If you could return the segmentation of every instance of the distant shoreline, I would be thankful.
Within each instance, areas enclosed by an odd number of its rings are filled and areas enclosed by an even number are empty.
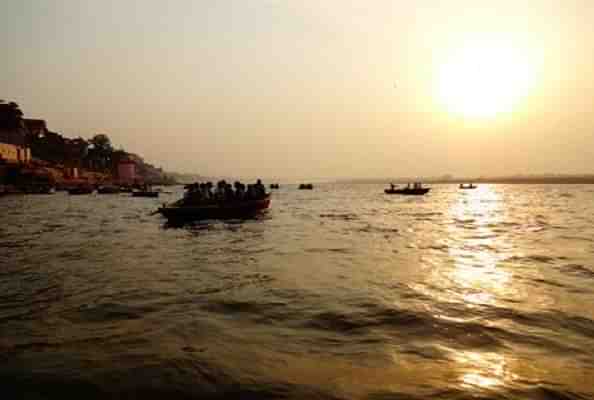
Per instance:
[[[464,183],[487,184],[594,184],[594,176],[586,176],[582,177],[505,177],[483,178],[468,179],[462,178],[443,179],[435,178],[423,178],[411,179],[407,178],[365,179],[344,180],[336,181],[340,183],[360,183],[379,184],[384,183],[405,184],[410,182],[419,181],[428,184],[459,184]]]

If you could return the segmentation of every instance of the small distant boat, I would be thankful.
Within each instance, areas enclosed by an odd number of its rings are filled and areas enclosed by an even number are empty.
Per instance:
[[[424,188],[420,182],[416,182],[411,186],[410,184],[405,187],[401,188],[397,188],[395,185],[391,184],[391,187],[384,190],[385,194],[390,194],[413,195],[424,195],[430,191],[430,188]]]
[[[313,184],[309,183],[307,184],[300,184],[298,188],[300,190],[312,190],[313,188]]]
[[[68,189],[69,196],[70,195],[84,195],[91,194],[94,192],[94,188],[91,186],[79,186],[72,188]]]
[[[104,185],[106,186],[99,186],[97,189],[97,193],[100,194],[119,194],[120,192],[120,188],[116,186],[108,185]]]
[[[146,184],[142,186],[141,185],[140,189],[132,191],[132,196],[134,197],[138,197],[155,198],[159,197],[159,191],[157,190],[153,190],[151,186],[151,185]]]
[[[24,188],[23,191],[26,194],[54,194],[56,191],[54,186],[48,185],[31,185]]]
[[[469,184],[461,184],[459,185],[459,189],[476,189],[477,187],[477,186],[471,183]]]
[[[239,219],[253,217],[270,206],[270,194],[267,194],[264,198],[255,200],[235,201],[193,206],[184,205],[180,202],[176,202],[159,208],[157,212],[161,214],[171,221],[175,222],[195,220],[214,219]]]
[[[270,189],[278,189],[280,188],[279,184],[273,184],[275,183],[271,184],[270,185]]]

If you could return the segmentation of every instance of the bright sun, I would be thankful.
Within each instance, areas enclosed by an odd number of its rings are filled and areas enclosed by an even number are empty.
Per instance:
[[[514,48],[512,44],[485,41],[469,44],[450,54],[450,58],[442,64],[438,72],[438,97],[448,111],[468,117],[489,118],[501,113],[512,111],[524,97],[528,95],[535,81],[536,69],[527,52]]]

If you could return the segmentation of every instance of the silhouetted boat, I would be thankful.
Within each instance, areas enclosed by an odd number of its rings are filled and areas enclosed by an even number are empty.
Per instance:
[[[416,182],[418,183],[414,183],[412,187],[410,185],[402,188],[398,188],[393,185],[389,188],[387,188],[383,191],[387,194],[415,195],[424,195],[430,191],[430,188],[423,188],[421,183]]]
[[[56,191],[54,186],[46,185],[30,185],[23,188],[23,193],[28,194],[54,194]]]
[[[267,194],[264,198],[256,200],[234,201],[224,202],[212,204],[196,206],[183,205],[181,201],[160,207],[157,211],[171,221],[203,220],[206,219],[239,219],[253,217],[263,210],[269,208],[270,202],[270,194]]]
[[[471,183],[466,185],[465,184],[461,184],[459,185],[459,189],[476,189],[477,187],[477,186]]]
[[[155,198],[159,197],[159,192],[157,191],[133,191],[132,194],[133,197],[142,197]]]
[[[107,185],[105,186],[99,186],[97,189],[97,193],[100,194],[119,194],[120,192],[120,188],[116,186]]]
[[[279,189],[280,185],[279,187],[279,184],[273,184],[275,183],[271,184],[270,185],[270,189]]]
[[[298,188],[300,190],[312,190],[313,188],[313,184],[309,183],[307,184],[300,184]]]
[[[91,194],[94,192],[94,188],[91,186],[79,186],[72,188],[68,189],[68,190],[69,195],[82,195]]]
[[[159,197],[159,190],[153,190],[151,185],[149,184],[145,184],[140,186],[139,185],[138,189],[133,191],[132,194],[133,197],[138,197],[155,198]]]

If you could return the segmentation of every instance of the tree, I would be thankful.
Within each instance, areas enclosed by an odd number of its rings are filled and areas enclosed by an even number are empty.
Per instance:
[[[92,146],[88,151],[86,159],[90,168],[93,169],[102,171],[110,168],[112,163],[113,149],[111,142],[108,136],[104,134],[97,134],[90,139],[89,142]]]
[[[96,149],[100,154],[107,155],[113,152],[113,148],[111,142],[109,138],[106,134],[97,134],[91,138],[89,142],[93,145],[94,149]]]
[[[20,128],[22,125],[22,121],[23,113],[20,109],[19,105],[14,102],[5,103],[4,101],[1,101],[2,108],[0,110],[0,126],[7,129],[11,129]]]

